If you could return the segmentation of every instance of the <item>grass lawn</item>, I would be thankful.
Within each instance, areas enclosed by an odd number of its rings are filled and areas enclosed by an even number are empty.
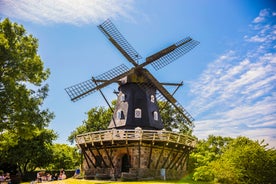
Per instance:
[[[68,178],[70,179],[56,181],[48,182],[43,182],[43,184],[114,184],[118,183],[125,184],[158,184],[162,183],[167,184],[173,184],[177,183],[186,184],[209,184],[206,182],[195,182],[188,178],[184,178],[178,181],[173,180],[169,181],[156,180],[154,181],[128,181],[130,182],[122,181],[112,181],[96,180],[92,180],[76,179]],[[30,182],[25,182],[21,184],[30,184]]]

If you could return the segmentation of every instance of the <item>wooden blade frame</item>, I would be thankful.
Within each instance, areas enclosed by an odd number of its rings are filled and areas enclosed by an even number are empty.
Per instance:
[[[183,117],[183,120],[186,124],[193,125],[194,118],[186,111],[184,107],[179,104],[176,100],[154,77],[145,69],[143,71],[144,74],[147,78],[157,89],[164,98],[163,99],[162,97],[163,101],[165,97],[165,99],[171,103],[177,111],[181,113]],[[157,98],[161,99],[161,95],[157,95]],[[149,83],[148,85],[150,85]]]
[[[94,82],[92,79],[72,86],[65,89],[71,100],[75,102],[76,101],[88,95],[93,93],[98,89],[100,89],[114,82],[116,82],[121,78],[127,73],[129,72],[129,69],[123,64],[122,64],[94,78],[98,82],[96,86]],[[105,80],[107,82],[100,82],[99,79]]]
[[[179,112],[182,117],[182,121],[188,125],[192,127],[193,127],[193,123],[194,119],[188,112],[179,102],[173,103],[170,102],[158,91],[156,95],[157,100],[160,101],[169,102],[169,104],[166,103],[166,106],[170,104],[172,106]]]
[[[189,37],[185,38],[170,46],[148,57],[147,57],[145,62],[139,65],[139,59],[143,58],[138,54],[138,53],[127,41],[118,30],[112,22],[109,19],[105,21],[105,22],[98,26],[98,27],[110,41],[126,58],[126,59],[136,67],[138,68],[142,68],[151,63],[155,70],[158,70],[169,64],[191,50],[196,46],[200,43],[199,42]]]
[[[176,101],[176,99],[161,85],[158,80],[145,69],[143,70],[142,70],[144,75],[145,75],[148,80],[155,86],[166,99],[172,103],[175,103]]]
[[[199,42],[189,37],[186,38],[160,51],[153,55],[146,58],[145,66],[146,65],[151,63],[155,70],[158,70],[169,64],[183,55],[187,53],[199,44]]]
[[[130,62],[135,66],[138,66],[139,59],[143,58],[139,55],[139,54],[127,41],[118,30],[112,22],[109,19],[105,21],[105,22],[98,26],[98,27],[111,42],[127,59]]]

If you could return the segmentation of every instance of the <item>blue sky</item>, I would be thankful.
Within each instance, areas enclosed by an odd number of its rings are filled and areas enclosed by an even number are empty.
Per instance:
[[[105,37],[96,26],[109,17],[127,40],[144,58],[188,36],[200,41],[200,45],[184,56],[167,66],[157,71],[149,66],[147,67],[160,82],[184,82],[184,86],[176,93],[175,97],[190,113],[196,119],[194,133],[198,138],[206,138],[209,134],[235,137],[240,135],[260,140],[264,139],[272,147],[276,147],[276,38],[276,17],[275,2],[266,0],[143,0],[120,0],[58,0],[0,0],[0,18],[8,17],[12,20],[24,25],[27,31],[39,39],[39,53],[47,68],[51,69],[51,75],[47,82],[50,87],[49,95],[45,101],[44,108],[48,108],[55,113],[55,118],[49,126],[59,134],[57,142],[65,143],[70,133],[86,119],[85,113],[92,107],[107,106],[98,92],[76,102],[71,102],[64,89],[72,85],[89,79],[122,64],[132,67],[128,62]],[[103,89],[104,93],[110,101],[117,97],[111,92],[118,87],[114,84]],[[174,90],[168,87],[169,92]]]

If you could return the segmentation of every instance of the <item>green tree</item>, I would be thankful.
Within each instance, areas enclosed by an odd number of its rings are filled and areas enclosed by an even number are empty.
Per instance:
[[[38,167],[44,167],[48,165],[52,161],[53,157],[52,145],[52,141],[56,139],[57,136],[52,130],[44,129],[37,132],[33,132],[33,137],[27,140],[23,138],[19,137],[17,143],[13,145],[9,145],[8,149],[3,150],[0,152],[0,156],[1,160],[6,162],[10,164],[14,164],[18,166],[20,174],[24,176],[27,172],[35,170]],[[12,142],[14,137],[17,137],[8,132],[3,133],[5,137],[8,141]]]
[[[239,137],[235,139],[225,148],[224,152],[219,159],[210,164],[214,174],[215,179],[220,182],[225,183],[246,183],[254,184],[276,183],[276,178],[275,174],[276,172],[276,149],[266,149],[267,145],[262,145],[262,142],[254,141],[248,138],[244,137]]]
[[[53,155],[53,159],[52,159],[50,164],[47,167],[48,170],[58,170],[62,168],[65,169],[74,169],[79,166],[81,162],[81,158],[80,153],[79,153],[77,148],[75,147],[70,146],[66,144],[54,144],[52,147]]]
[[[168,103],[163,101],[159,101],[158,104],[160,108],[160,114],[162,121],[162,122],[164,125],[164,129],[168,131],[177,131],[181,133],[186,134],[192,135],[192,124],[191,126],[184,123],[185,122],[183,119],[182,115],[180,115],[178,111]]]
[[[196,149],[190,154],[189,167],[190,172],[193,172],[193,179],[197,181],[210,181],[214,180],[215,182],[232,184],[247,183],[265,184],[266,183],[275,183],[276,179],[275,175],[276,171],[276,149],[267,149],[267,145],[263,145],[263,142],[253,141],[246,137],[239,137],[234,139],[228,137],[214,136],[210,135],[207,140],[200,140],[197,145]]]
[[[232,138],[219,136],[209,135],[207,139],[205,140],[201,140],[197,143],[196,147],[190,155],[190,157],[188,165],[189,172],[193,172],[193,176],[194,180],[199,181],[209,181],[213,180],[213,173],[211,168],[210,165],[211,162],[220,158],[221,154],[223,153],[223,149],[229,144],[229,142],[233,140]]]
[[[48,91],[48,85],[41,85],[48,77],[50,73],[48,69],[44,69],[43,63],[37,53],[38,44],[38,40],[31,35],[27,34],[23,26],[16,23],[12,23],[9,19],[4,19],[0,24],[0,123],[0,132],[8,131],[15,133],[21,137],[27,137],[33,135],[28,133],[31,132],[35,129],[40,129],[47,125],[53,117],[53,114],[48,111],[50,110],[41,110],[40,108]]]
[[[0,24],[0,146],[0,160],[12,164],[16,164],[22,176],[27,172],[33,170],[38,167],[45,167],[52,159],[52,150],[51,148],[52,142],[57,136],[52,130],[46,129],[50,122],[54,116],[48,109],[42,110],[41,107],[48,92],[48,86],[44,82],[50,74],[49,69],[45,69],[42,61],[37,53],[38,45],[38,40],[31,35],[28,35],[23,26],[16,23],[12,23],[9,19],[4,19]]]
[[[68,138],[68,142],[69,140],[72,144],[73,143],[76,136],[83,133],[102,130],[108,129],[107,128],[110,122],[112,116],[112,112],[111,110],[104,107],[95,107],[91,109],[86,113],[87,115],[87,120],[84,120],[82,125],[76,128],[78,129],[74,130]],[[114,101],[113,104],[115,103]]]

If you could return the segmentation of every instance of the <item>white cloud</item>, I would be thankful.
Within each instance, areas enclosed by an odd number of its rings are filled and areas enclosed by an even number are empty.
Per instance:
[[[10,17],[16,18],[29,21],[43,24],[52,23],[62,23],[78,25],[92,23],[97,23],[105,19],[112,17],[112,18],[123,17],[131,19],[130,12],[134,10],[132,8],[133,4],[133,0],[126,0],[122,1],[118,0],[38,0],[2,0],[0,3],[0,12],[4,15]]]
[[[265,37],[261,37],[257,35],[256,35],[248,39],[247,40],[247,41],[252,42],[262,42],[266,41],[266,38]]]
[[[210,134],[236,137],[241,135],[260,140],[265,139],[269,142],[271,147],[276,147],[276,136],[275,138],[276,127],[276,54],[272,47],[275,45],[274,30],[275,26],[265,22],[266,18],[262,20],[262,25],[257,22],[271,13],[267,10],[262,10],[259,15],[259,19],[255,19],[255,26],[250,30],[251,36],[245,36],[244,42],[239,44],[239,50],[235,50],[227,51],[210,64],[197,80],[190,83],[192,96],[193,96],[191,103],[187,108],[196,118],[195,131],[195,135],[201,138],[205,138]],[[241,45],[247,45],[242,48]]]
[[[254,23],[259,23],[265,20],[265,17],[269,15],[269,11],[266,9],[264,9],[260,11],[259,16],[254,19],[253,22]]]

